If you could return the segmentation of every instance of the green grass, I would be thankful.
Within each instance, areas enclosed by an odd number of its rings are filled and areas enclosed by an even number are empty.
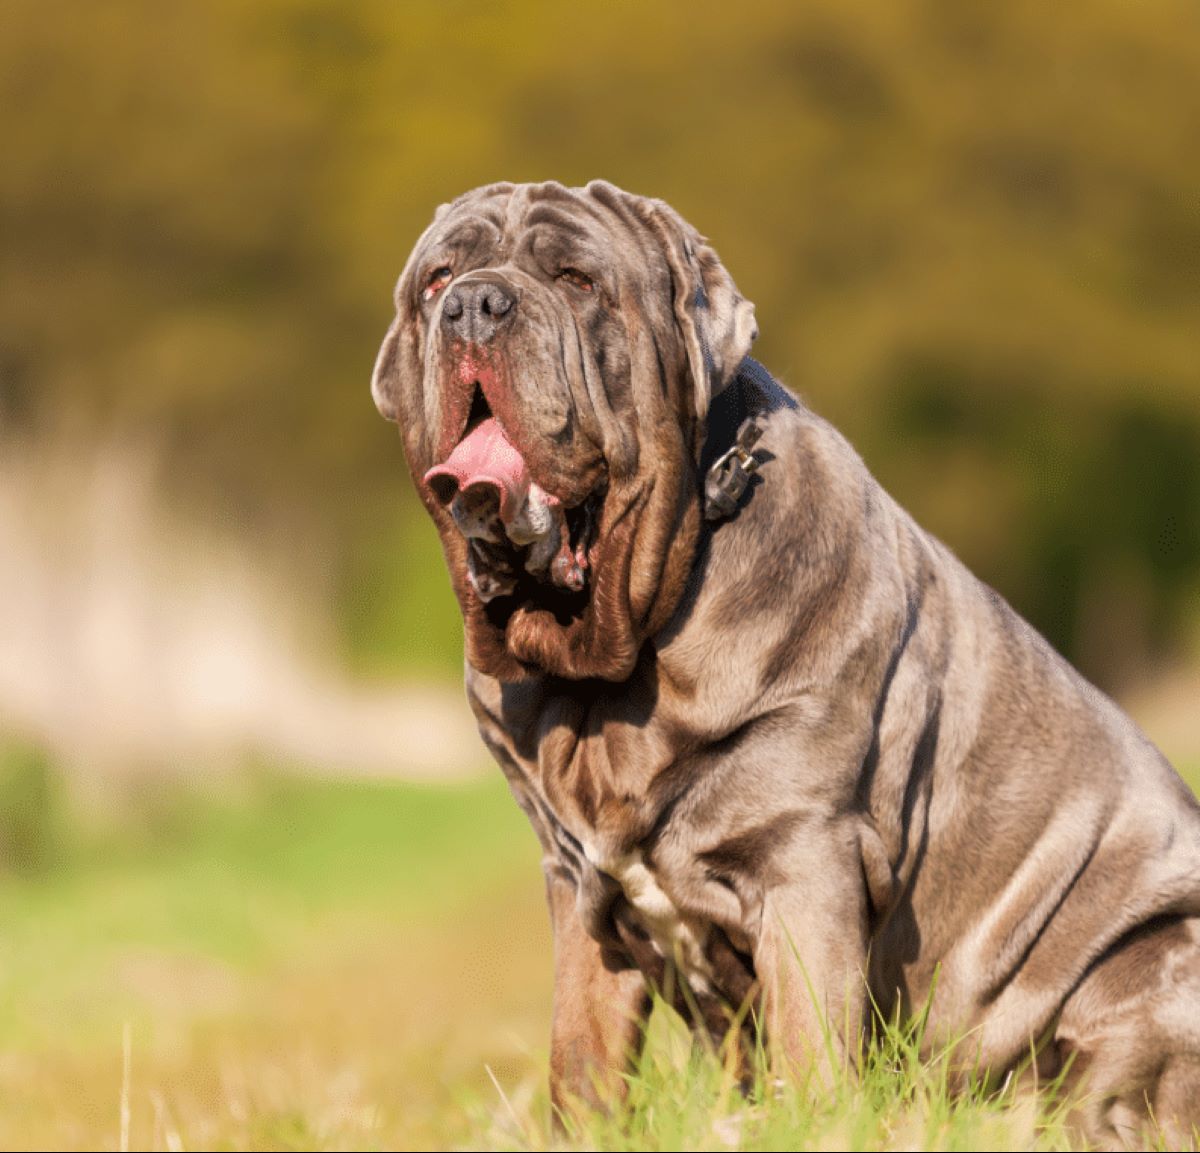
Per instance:
[[[509,1102],[489,1137],[495,1147],[519,1149],[552,1145],[575,1149],[648,1150],[733,1148],[751,1150],[838,1149],[1070,1149],[1063,1108],[1051,1088],[1040,1097],[1012,1086],[990,1094],[982,1088],[952,1092],[945,1058],[921,1059],[919,1029],[886,1027],[857,1075],[840,1074],[832,1084],[783,1085],[766,1074],[762,1061],[748,1094],[737,1090],[732,1072],[718,1057],[690,1045],[683,1022],[659,1006],[645,1053],[630,1081],[628,1102],[613,1114],[568,1119],[566,1136],[557,1138],[544,1125],[548,1114],[541,1102],[521,1112]]]
[[[510,1038],[475,1040],[475,1019],[496,1030],[506,1005],[537,1015],[548,1000],[548,944],[535,841],[498,775],[470,787],[444,788],[258,778],[219,800],[211,790],[160,795],[133,805],[140,815],[75,829],[41,870],[0,879],[0,1100],[0,1147],[106,1147],[116,1142],[123,1029],[131,1027],[134,1144],[163,1144],[172,1125],[186,1147],[320,1147],[377,1143],[400,1146],[453,1138],[466,1124],[449,1102],[467,1086],[487,1083],[480,1055],[505,1068],[512,1063]],[[519,1033],[541,1036],[540,1018]]]
[[[892,1028],[871,1054],[862,1077],[819,1089],[783,1088],[764,1077],[743,1097],[718,1058],[692,1046],[678,1017],[658,1011],[624,1107],[561,1136],[553,1129],[545,1085],[552,954],[534,838],[496,773],[477,784],[448,788],[252,777],[191,790],[138,788],[108,807],[121,816],[73,815],[33,782],[51,836],[26,838],[41,847],[25,866],[0,879],[0,1148],[117,1148],[122,1100],[127,1100],[133,1148],[499,1148],[708,1149],[1068,1148],[1068,1138],[1053,1102],[1010,1087],[998,1095],[950,1093],[943,1062],[919,1060],[916,1033]],[[129,1076],[122,1070],[122,1038],[129,1035]]]
[[[0,953],[11,986],[20,986],[25,996],[44,983],[59,986],[95,969],[95,957],[134,946],[191,954],[242,967],[264,967],[299,949],[313,950],[313,936],[327,921],[384,918],[394,924],[447,911],[471,893],[511,878],[517,862],[528,865],[530,855],[522,822],[500,783],[456,790],[263,778],[252,782],[234,803],[187,791],[156,805],[152,816],[115,830],[82,835],[38,877],[9,878],[0,884],[0,918],[5,927]],[[0,1027],[11,1037],[14,1019],[0,1016]],[[36,1018],[22,1024],[36,1031]]]

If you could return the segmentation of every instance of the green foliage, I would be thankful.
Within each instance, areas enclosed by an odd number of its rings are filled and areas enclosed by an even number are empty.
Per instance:
[[[438,535],[418,504],[395,495],[389,507],[375,508],[373,518],[348,534],[338,573],[338,609],[347,662],[362,673],[387,673],[395,668],[399,653],[408,672],[445,678],[461,676],[463,665],[463,633],[460,614],[448,580]]]
[[[975,372],[917,361],[905,369],[885,403],[886,420],[910,448],[910,458],[882,471],[894,489],[911,486],[916,470],[925,470],[929,491],[924,520],[944,523],[947,534],[980,572],[1002,573],[1005,590],[1061,650],[1071,652],[1096,678],[1112,683],[1170,650],[1180,624],[1195,607],[1200,552],[1200,417],[1157,407],[1145,390],[1132,389],[1102,410],[1074,410],[1063,399],[1023,384],[1002,400]],[[1018,509],[1018,515],[996,521],[982,515],[990,491],[993,505]],[[1127,627],[1120,631],[1099,617],[1108,613],[1123,616]]]
[[[762,359],[848,433],[900,499],[1093,672],[1117,678],[1122,638],[1089,639],[1110,620],[1127,620],[1135,651],[1179,647],[1197,589],[1200,254],[1200,150],[1195,149],[1200,43],[1187,0],[1091,3],[1084,12],[1028,0],[984,7],[909,0],[757,0],[734,9],[682,3],[544,6],[531,0],[482,9],[308,0],[83,6],[62,22],[29,0],[8,6],[0,52],[0,210],[6,249],[0,273],[0,422],[33,430],[69,417],[95,432],[136,430],[168,445],[170,487],[253,526],[287,506],[337,530],[347,552],[325,561],[353,573],[371,607],[347,609],[346,638],[363,663],[428,663],[405,608],[384,603],[418,590],[392,573],[393,549],[364,564],[405,484],[396,438],[372,410],[366,380],[390,312],[388,290],[435,205],[474,185],[502,178],[582,181],[598,176],[669,200],[710,236],[760,314]],[[454,609],[443,595],[427,608],[439,645]]]

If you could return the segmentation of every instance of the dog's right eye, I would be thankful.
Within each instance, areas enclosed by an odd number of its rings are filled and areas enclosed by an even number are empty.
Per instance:
[[[591,277],[573,267],[565,267],[558,273],[558,279],[566,281],[581,291],[591,293],[595,287],[595,283]]]
[[[429,301],[448,284],[454,276],[450,267],[439,267],[430,274],[422,294],[424,300]]]

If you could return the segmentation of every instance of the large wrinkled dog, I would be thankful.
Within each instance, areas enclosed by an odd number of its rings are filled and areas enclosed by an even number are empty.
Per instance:
[[[578,190],[551,184],[483,187],[438,210],[397,284],[397,316],[378,356],[372,388],[379,411],[400,425],[415,486],[437,526],[465,622],[468,692],[483,735],[541,840],[557,953],[551,1073],[556,1100],[603,1097],[637,1043],[651,982],[668,988],[704,1027],[723,1032],[733,1011],[753,1002],[773,1051],[787,1064],[825,1061],[824,1021],[852,1060],[873,999],[885,1015],[931,1002],[928,1043],[963,1037],[964,1063],[1002,1073],[1038,1047],[1043,1070],[1065,1061],[1086,1092],[1081,1116],[1093,1141],[1132,1144],[1149,1112],[1178,1140],[1200,1116],[1200,807],[1169,765],[1128,719],[882,491],[846,442],[746,356],[756,330],[752,311],[707,243],[668,206],[598,182]]]

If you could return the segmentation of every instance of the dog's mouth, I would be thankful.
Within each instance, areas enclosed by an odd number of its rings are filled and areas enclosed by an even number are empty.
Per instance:
[[[468,544],[468,576],[475,593],[484,604],[509,598],[507,607],[515,609],[520,602],[536,599],[563,616],[575,615],[586,603],[595,533],[604,494],[600,488],[572,508],[535,482],[525,457],[493,414],[481,387],[476,385],[464,433],[445,460],[428,470],[423,479],[439,502],[448,509]]]

